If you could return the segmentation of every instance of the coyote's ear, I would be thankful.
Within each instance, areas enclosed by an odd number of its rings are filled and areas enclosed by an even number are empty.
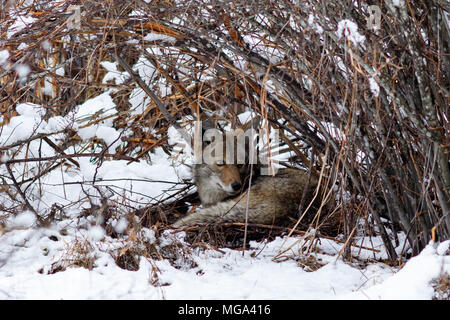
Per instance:
[[[213,141],[209,139],[205,139],[205,132],[210,129],[214,129],[215,127],[215,126],[214,122],[210,119],[205,119],[201,121],[202,125],[202,138],[203,144],[202,142],[203,148],[204,148],[212,142]]]
[[[198,137],[201,141],[205,133],[208,129],[213,129],[214,127],[214,123],[212,120],[208,119],[204,119],[198,120],[198,118],[195,122],[195,127],[194,134],[197,139]]]
[[[215,126],[214,122],[210,119],[205,119],[201,121],[202,129],[202,135],[208,130],[210,129],[214,129],[215,127]]]
[[[201,139],[203,148],[204,148],[216,139],[216,135],[209,133],[209,135],[205,135],[206,132],[211,129],[216,129],[215,122],[212,120],[208,118],[209,119],[205,119],[201,120]]]
[[[251,128],[255,130],[257,130],[260,124],[261,120],[260,116],[255,116],[255,117],[251,119],[246,123],[241,126],[240,129],[242,129],[244,132]]]

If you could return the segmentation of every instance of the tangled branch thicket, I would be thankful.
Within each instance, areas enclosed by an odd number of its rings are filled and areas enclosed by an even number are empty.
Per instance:
[[[340,197],[335,207],[343,213],[346,237],[351,237],[358,217],[366,219],[368,232],[380,233],[391,260],[399,258],[392,242],[399,241],[387,229],[404,232],[413,254],[417,254],[431,239],[448,239],[450,234],[449,99],[450,58],[449,45],[449,6],[444,0],[324,1],[255,0],[249,1],[197,1],[185,0],[125,1],[109,0],[100,2],[70,1],[6,1],[0,17],[0,49],[10,52],[9,61],[0,71],[0,105],[3,125],[16,115],[15,106],[20,102],[31,102],[46,107],[45,119],[58,115],[65,116],[79,104],[111,88],[115,89],[111,94],[117,107],[114,112],[90,120],[89,125],[108,118],[113,119],[115,129],[124,131],[114,157],[128,157],[134,160],[147,159],[149,151],[158,146],[171,150],[167,143],[167,130],[172,120],[195,119],[203,114],[231,122],[233,126],[239,124],[238,114],[248,109],[268,120],[273,128],[281,130],[284,141],[295,154],[290,163],[320,169],[325,162],[326,176]],[[168,118],[130,76],[123,81],[103,81],[106,73],[103,61],[115,63],[119,74],[123,71],[116,57],[121,58],[137,72],[164,104],[170,114]],[[53,134],[62,135],[55,150],[62,155],[70,146],[83,144],[76,131],[69,127]],[[52,139],[52,134],[38,135],[0,148],[11,155],[7,166],[13,166],[14,154],[33,139]],[[370,4],[380,8],[381,19],[379,25],[369,29]],[[18,66],[28,66],[31,71],[27,78],[21,77]],[[14,184],[9,177],[3,177],[3,191]],[[18,19],[27,26],[11,33]],[[77,7],[81,15],[80,22],[73,18]],[[57,159],[51,159],[45,169],[49,171]]]

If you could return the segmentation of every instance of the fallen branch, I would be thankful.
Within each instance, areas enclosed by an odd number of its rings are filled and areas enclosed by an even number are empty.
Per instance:
[[[14,186],[16,186],[15,187],[25,203],[25,207],[32,212],[36,217],[37,219],[41,224],[42,220],[42,219],[37,212],[30,203],[27,198],[23,191],[21,189],[16,179],[15,178],[13,173],[10,167],[9,163],[6,163],[6,167]]]
[[[139,161],[134,158],[129,156],[117,154],[103,153],[83,153],[81,154],[64,154],[50,157],[46,157],[19,159],[12,159],[4,161],[0,160],[0,164],[6,164],[7,166],[10,164],[17,163],[36,162],[47,161],[51,161],[61,159],[69,159],[83,157],[96,157],[101,156],[110,157],[122,160],[135,161]]]

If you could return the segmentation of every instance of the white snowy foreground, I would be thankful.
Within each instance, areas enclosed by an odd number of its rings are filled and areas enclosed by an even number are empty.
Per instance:
[[[432,281],[444,273],[450,273],[450,256],[446,255],[450,241],[443,242],[439,245],[430,244],[417,256],[410,259],[400,270],[391,268],[381,263],[373,262],[363,267],[344,263],[337,255],[342,245],[326,239],[321,239],[318,252],[313,255],[323,266],[310,273],[291,257],[298,255],[297,249],[301,242],[297,238],[279,239],[269,243],[252,243],[252,247],[242,255],[242,251],[228,249],[214,250],[191,250],[191,258],[197,263],[195,267],[174,267],[166,260],[140,259],[139,271],[130,271],[119,268],[109,253],[104,252],[114,243],[105,240],[91,242],[96,259],[92,270],[80,267],[71,267],[64,271],[47,274],[53,263],[61,260],[71,254],[71,243],[78,241],[72,236],[62,236],[54,228],[35,230],[15,230],[2,235],[0,245],[0,299],[375,299],[432,299],[434,295]],[[163,247],[175,240],[179,241],[182,234],[166,232],[167,239],[159,244]],[[276,262],[271,259],[280,252],[280,248],[291,247],[289,251],[283,253],[283,258]]]

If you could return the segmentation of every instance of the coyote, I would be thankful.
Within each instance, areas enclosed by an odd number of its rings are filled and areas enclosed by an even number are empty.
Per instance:
[[[260,224],[272,224],[290,213],[297,214],[302,196],[306,205],[314,198],[314,193],[319,181],[313,174],[309,175],[307,171],[294,169],[280,169],[275,176],[265,175],[258,175],[258,164],[252,165],[248,163],[248,150],[246,149],[245,164],[236,164],[235,157],[232,162],[227,162],[225,157],[217,158],[210,164],[205,163],[195,164],[193,168],[193,176],[203,208],[175,222],[172,227],[179,228],[185,226],[197,224],[207,224],[221,222],[244,222]],[[210,143],[214,144],[216,141],[211,142],[207,141],[203,148]],[[250,176],[253,181],[249,184]]]

